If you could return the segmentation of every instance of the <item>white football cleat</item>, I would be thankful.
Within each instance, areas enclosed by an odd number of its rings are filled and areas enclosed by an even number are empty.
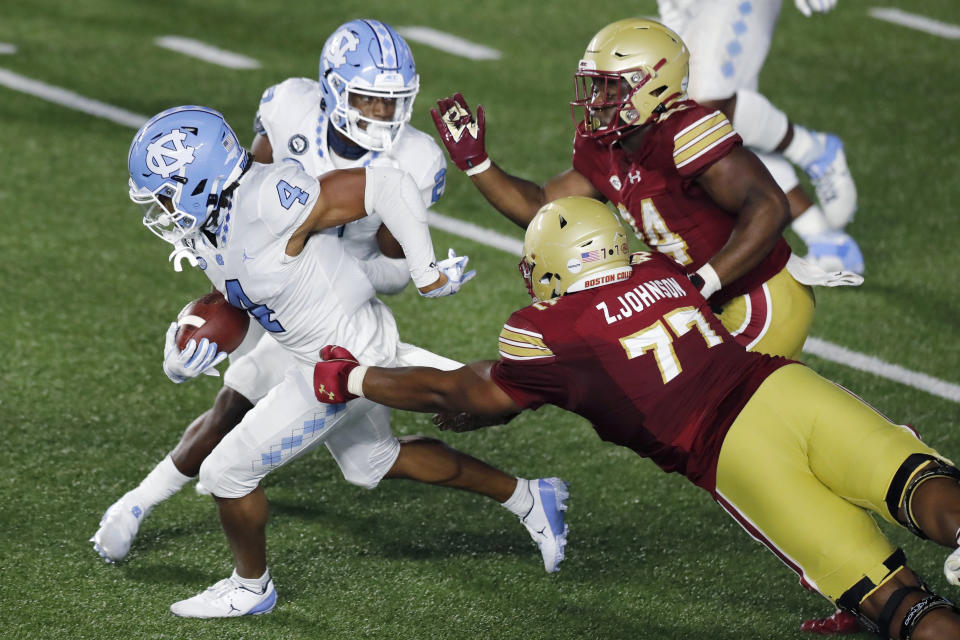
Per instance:
[[[171,612],[179,617],[198,618],[219,618],[266,614],[273,610],[277,599],[277,594],[271,577],[262,593],[257,593],[235,581],[231,577],[219,581],[204,591],[191,598],[173,603],[170,608]]]
[[[829,225],[836,230],[841,230],[852,220],[857,209],[857,193],[855,184],[847,164],[841,140],[834,134],[811,132],[815,140],[820,144],[821,153],[815,160],[803,168],[811,180],[822,210]]]
[[[94,543],[94,550],[108,563],[117,562],[125,558],[138,531],[140,524],[148,513],[138,504],[127,499],[127,494],[108,508],[101,519],[99,528],[89,541]]]
[[[949,555],[946,560],[944,566],[944,572],[947,582],[954,586],[960,586],[960,548],[958,548]]]
[[[567,509],[566,501],[569,496],[567,483],[558,478],[542,478],[529,481],[528,487],[533,495],[534,503],[530,510],[521,520],[540,550],[542,555],[545,570],[549,573],[558,571],[558,565],[563,560],[569,527],[565,523],[564,513]]]
[[[828,272],[849,271],[863,276],[865,268],[863,255],[856,241],[848,234],[837,231],[826,232],[806,239],[808,250],[805,259]]]

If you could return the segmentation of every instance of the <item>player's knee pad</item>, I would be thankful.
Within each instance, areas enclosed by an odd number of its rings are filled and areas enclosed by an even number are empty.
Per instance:
[[[344,478],[348,483],[368,489],[374,489],[394,465],[400,450],[400,443],[395,437],[378,441],[367,447],[362,447],[360,451],[352,451],[349,457],[336,456]]]
[[[940,477],[951,478],[960,482],[960,470],[938,458],[928,454],[912,454],[901,465],[894,477],[888,489],[885,501],[889,512],[894,519],[899,521],[899,510],[902,505],[905,515],[904,526],[915,535],[923,539],[927,538],[918,525],[912,511],[911,503],[916,490],[929,479]]]
[[[260,477],[238,471],[235,464],[237,457],[230,454],[230,450],[218,446],[202,463],[198,475],[198,481],[216,497],[229,498],[238,498],[243,497],[252,492],[259,485]]]

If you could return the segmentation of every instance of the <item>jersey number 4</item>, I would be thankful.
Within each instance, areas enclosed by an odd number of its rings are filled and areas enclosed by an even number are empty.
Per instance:
[[[665,385],[683,371],[673,346],[674,337],[679,338],[695,327],[700,332],[708,349],[723,342],[711,327],[701,312],[693,307],[683,307],[672,311],[652,325],[619,340],[626,352],[629,360],[638,357],[652,351]],[[672,333],[668,330],[666,324],[672,329]]]
[[[649,246],[671,257],[681,265],[691,264],[692,260],[687,250],[687,245],[681,236],[670,230],[651,198],[644,198],[641,202],[641,225],[623,203],[617,205],[622,218],[632,227],[635,233]]]
[[[225,281],[225,285],[228,301],[232,306],[246,310],[249,313],[269,332],[283,332],[284,328],[277,320],[270,318],[275,312],[264,305],[255,303],[245,294],[239,281],[235,279]]]
[[[294,202],[298,201],[305,206],[309,198],[309,193],[297,187],[291,185],[284,180],[280,180],[276,187],[280,202],[284,209],[290,209]]]

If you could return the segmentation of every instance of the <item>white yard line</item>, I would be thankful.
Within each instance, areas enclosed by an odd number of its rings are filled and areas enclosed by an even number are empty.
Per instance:
[[[895,8],[871,8],[868,13],[874,18],[907,27],[941,37],[951,39],[960,39],[960,26],[943,22],[923,16],[906,12]]]
[[[512,255],[519,261],[522,252],[523,242],[516,238],[461,220],[430,211],[428,221],[431,226],[461,237],[501,250]]]
[[[913,371],[814,337],[809,337],[805,343],[804,350],[823,359],[882,377],[960,404],[960,386],[925,374]],[[72,92],[29,79],[0,68],[0,85],[133,128],[138,128],[149,118],[80,96]],[[429,212],[429,223],[436,228],[505,252],[518,260],[522,251],[522,240],[464,221],[434,212]]]
[[[0,54],[16,54],[17,49],[16,45],[10,43],[6,43],[0,42]]]
[[[423,26],[405,26],[396,28],[398,32],[407,39],[427,45],[442,51],[474,60],[498,60],[503,56],[500,51],[466,40],[454,35]]]
[[[172,35],[155,38],[155,45],[217,65],[234,69],[255,69],[261,66],[259,61],[244,55],[224,50],[194,39]]]
[[[147,121],[148,117],[139,115],[95,100],[87,98],[73,92],[28,78],[4,69],[0,69],[0,85],[79,111],[137,129]]]

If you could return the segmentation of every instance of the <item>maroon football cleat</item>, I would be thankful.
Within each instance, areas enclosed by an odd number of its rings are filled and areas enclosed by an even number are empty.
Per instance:
[[[838,609],[834,614],[827,618],[806,620],[802,623],[801,630],[807,632],[827,635],[828,634],[843,634],[856,633],[864,630],[861,626],[856,618],[851,614]]]

